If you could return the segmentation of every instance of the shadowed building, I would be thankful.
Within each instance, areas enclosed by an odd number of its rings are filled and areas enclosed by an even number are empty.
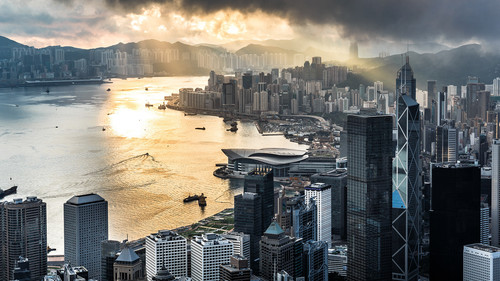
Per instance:
[[[387,115],[347,115],[348,153],[349,165],[348,169],[347,210],[348,265],[347,280],[390,280],[392,271],[391,264],[391,243],[392,175],[392,158],[393,154],[392,131],[393,118]]]

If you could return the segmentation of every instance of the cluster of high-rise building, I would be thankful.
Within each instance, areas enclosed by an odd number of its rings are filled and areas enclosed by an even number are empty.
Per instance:
[[[312,175],[304,189],[291,195],[283,189],[275,191],[274,182],[276,175],[283,176],[279,166],[256,165],[251,171],[245,171],[243,193],[234,197],[234,230],[225,234],[203,233],[188,239],[173,231],[161,230],[135,242],[108,241],[108,224],[107,201],[95,194],[74,196],[64,204],[65,265],[60,274],[66,279],[71,277],[96,280],[248,280],[259,277],[263,280],[327,280],[330,274],[350,280],[500,280],[500,148],[499,131],[500,101],[486,89],[496,90],[499,79],[489,87],[470,76],[461,95],[456,94],[457,87],[447,86],[439,93],[435,81],[428,81],[427,97],[419,100],[414,74],[408,58],[396,75],[396,94],[386,93],[380,81],[358,93],[363,105],[348,116],[341,139],[348,165]],[[296,100],[295,91],[302,91],[302,109],[307,108],[306,100],[325,93],[325,72],[336,71],[322,65],[320,58],[314,58],[313,63],[301,69],[285,70],[256,75],[246,73],[229,79],[212,71],[206,90],[180,89],[181,106],[207,105],[207,94],[214,99],[211,104],[227,111],[260,112],[264,103],[273,104],[269,96],[278,95],[277,113],[287,113],[292,104],[283,103],[285,93]],[[46,204],[36,197],[0,203],[0,279],[5,280],[42,280],[47,269]],[[246,99],[245,93],[252,93],[256,89],[258,106],[248,106],[256,100]],[[273,157],[282,159],[293,155],[276,153]],[[421,107],[417,100],[423,101],[427,105]]]

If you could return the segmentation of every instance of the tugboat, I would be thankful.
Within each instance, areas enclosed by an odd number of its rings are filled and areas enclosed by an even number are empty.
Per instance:
[[[227,131],[236,132],[238,130],[237,125],[237,123],[236,122],[232,122],[231,124],[231,128],[229,129],[227,129]]]
[[[203,127],[197,127],[194,129],[199,130],[204,130],[207,128]]]
[[[166,108],[165,102],[164,101],[162,105],[161,103],[158,107],[158,109],[163,110],[167,109]]]
[[[198,201],[198,203],[200,207],[203,207],[207,205],[206,200],[206,195],[205,197],[203,193],[199,196]]]
[[[191,195],[187,197],[182,201],[185,203],[191,202],[192,201],[199,200],[199,196],[197,195],[195,195],[191,196]]]
[[[2,199],[6,196],[11,195],[17,193],[17,186],[12,186],[12,187],[6,190],[4,190],[0,189],[0,199]]]

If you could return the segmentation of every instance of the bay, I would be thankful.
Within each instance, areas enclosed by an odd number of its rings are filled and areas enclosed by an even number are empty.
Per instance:
[[[47,202],[48,244],[53,248],[57,248],[55,254],[62,254],[64,246],[63,204],[74,195],[97,193],[109,202],[109,237],[116,240],[137,239],[161,229],[170,229],[190,224],[233,206],[233,196],[242,192],[242,180],[223,180],[212,176],[216,164],[228,161],[221,148],[250,148],[281,147],[303,149],[308,147],[287,141],[283,136],[260,136],[252,122],[239,121],[237,134],[225,130],[229,127],[220,117],[200,115],[185,116],[183,112],[168,109],[160,110],[156,107],[164,101],[164,96],[177,93],[179,88],[193,88],[206,86],[208,77],[167,77],[119,80],[115,79],[112,84],[51,87],[48,95],[45,88],[28,88],[0,89],[0,189],[18,185],[18,194],[7,197],[3,200],[36,196]],[[195,202],[184,204],[181,200],[189,195],[202,193],[207,196],[207,206],[203,211]],[[154,107],[146,107],[145,103],[152,103]],[[203,126],[207,130],[195,130]]]

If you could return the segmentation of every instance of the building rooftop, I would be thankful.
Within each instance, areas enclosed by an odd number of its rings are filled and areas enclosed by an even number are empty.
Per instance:
[[[283,233],[285,233],[284,232],[277,222],[273,221],[267,229],[264,234],[279,235]]]
[[[310,185],[305,187],[306,190],[312,190],[319,191],[324,190],[330,188],[331,188],[331,186],[327,184],[323,183],[314,183]]]
[[[298,162],[304,160],[308,158],[307,151],[303,150],[299,150],[282,148],[267,148],[265,149],[222,149],[222,152],[227,156],[230,161],[234,161],[239,159],[243,159],[252,160],[260,162],[271,165],[281,165]]]
[[[465,247],[471,248],[487,252],[492,253],[496,253],[500,252],[500,248],[488,245],[477,243],[473,244],[465,245]]]
[[[134,263],[135,262],[141,258],[131,249],[132,248],[127,247],[123,249],[116,260],[116,262]]]
[[[148,238],[155,241],[168,241],[181,240],[185,240],[185,238],[179,235],[177,232],[169,230],[159,230],[158,233],[153,233],[146,238]]]
[[[91,194],[80,195],[74,196],[66,202],[66,204],[77,205],[82,205],[105,201],[105,199],[98,195],[93,193]]]

